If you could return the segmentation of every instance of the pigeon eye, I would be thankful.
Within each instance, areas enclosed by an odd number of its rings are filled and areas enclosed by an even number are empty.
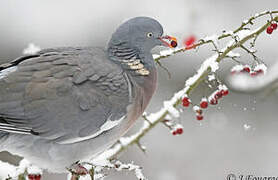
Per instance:
[[[150,31],[148,34],[147,32],[147,37],[152,37],[153,35],[152,31],[151,33]]]

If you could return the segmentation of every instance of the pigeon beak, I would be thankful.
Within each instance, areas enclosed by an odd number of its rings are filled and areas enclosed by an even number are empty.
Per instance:
[[[159,37],[160,42],[161,40],[162,45],[168,47],[173,48],[177,47],[177,39],[174,37],[170,37],[172,36],[164,35],[166,36]]]

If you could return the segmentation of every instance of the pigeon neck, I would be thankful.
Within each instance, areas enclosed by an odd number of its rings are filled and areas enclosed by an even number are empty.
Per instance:
[[[128,47],[123,44],[119,44],[117,45],[109,46],[108,51],[108,55],[110,60],[111,60],[115,63],[120,65],[126,71],[134,76],[147,76],[150,74],[150,70],[154,67],[154,62],[152,58],[152,56],[150,52],[145,52],[141,50],[133,48]]]

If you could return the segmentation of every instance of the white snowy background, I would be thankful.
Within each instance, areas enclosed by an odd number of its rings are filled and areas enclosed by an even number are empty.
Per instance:
[[[126,19],[137,16],[152,16],[161,22],[167,34],[175,36],[180,40],[192,34],[200,38],[209,35],[220,33],[224,30],[232,30],[239,26],[242,21],[254,13],[278,8],[278,0],[259,1],[249,0],[177,0],[167,1],[149,0],[133,1],[128,0],[110,1],[106,0],[100,1],[85,0],[81,1],[59,0],[50,0],[46,1],[40,0],[1,0],[0,5],[0,62],[2,63],[12,60],[21,55],[23,49],[31,42],[37,44],[42,48],[66,46],[105,46],[115,28]],[[137,147],[131,147],[122,155],[121,160],[126,161],[132,161],[143,166],[144,172],[149,179],[156,180],[175,180],[188,179],[192,180],[211,179],[226,179],[227,174],[231,173],[240,174],[251,174],[261,176],[278,176],[278,143],[277,139],[278,133],[278,101],[277,92],[265,97],[263,92],[252,94],[245,94],[233,92],[223,99],[218,106],[209,108],[205,113],[204,119],[201,123],[195,120],[195,113],[190,109],[186,109],[178,121],[184,126],[184,134],[180,136],[173,136],[164,126],[159,125],[143,139],[142,143],[147,146],[147,155],[143,154]],[[169,80],[164,70],[159,69],[159,78],[158,89],[146,112],[153,112],[161,108],[162,101],[170,98],[172,94],[184,86],[184,80],[193,74],[203,60],[212,54],[210,46],[204,46],[199,52],[192,51],[185,54],[176,55],[162,61],[172,74],[172,78]],[[278,59],[277,45],[278,39],[278,33],[274,32],[271,36],[264,34],[257,42],[258,54],[270,68]],[[230,75],[229,70],[234,64],[230,59],[220,64],[221,69],[219,75],[223,81]],[[135,179],[134,174],[119,172],[106,179],[111,180]],[[18,158],[0,152],[0,160],[17,163]],[[56,180],[65,179],[66,175],[44,174],[44,180]],[[203,88],[194,93],[193,99],[198,103],[198,98],[208,91]],[[243,56],[243,60],[250,62],[251,56]]]

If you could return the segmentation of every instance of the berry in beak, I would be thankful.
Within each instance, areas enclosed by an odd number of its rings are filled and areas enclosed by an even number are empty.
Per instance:
[[[167,47],[173,48],[177,47],[177,39],[174,37],[170,37],[172,36],[164,35],[166,36],[159,37],[159,40],[163,43],[161,44]]]

